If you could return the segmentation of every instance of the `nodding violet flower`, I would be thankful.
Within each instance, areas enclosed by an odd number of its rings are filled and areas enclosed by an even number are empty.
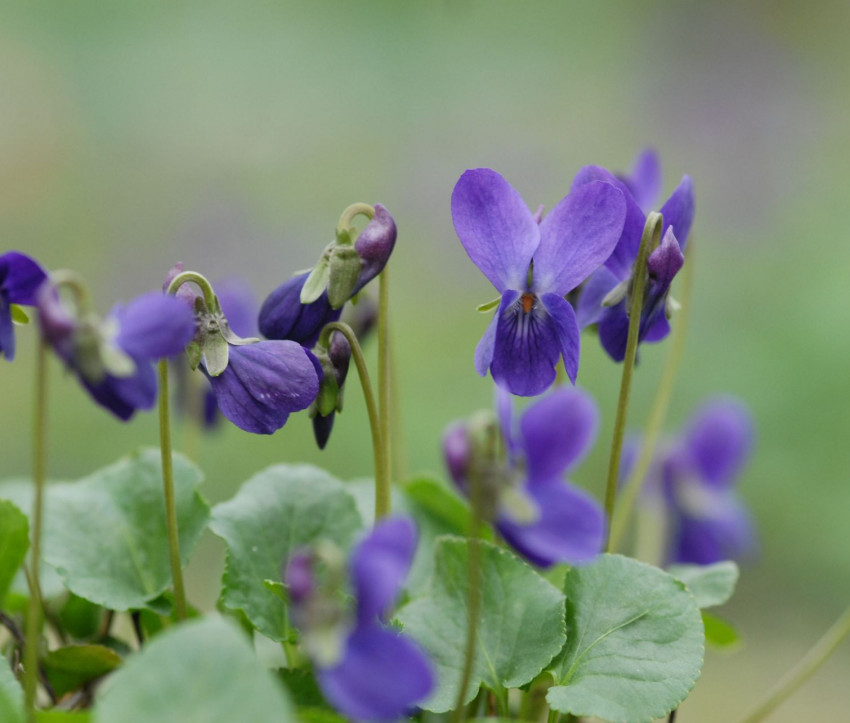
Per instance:
[[[429,660],[414,642],[386,625],[412,561],[416,545],[416,531],[412,522],[403,516],[382,520],[352,551],[345,574],[340,550],[321,546],[314,550],[296,552],[285,565],[284,581],[287,586],[293,621],[301,634],[301,641],[314,663],[320,688],[329,702],[349,719],[369,721],[390,721],[398,718],[429,694],[435,683],[434,673]],[[356,603],[353,613],[343,600],[347,578]]]
[[[601,181],[613,184],[623,192],[626,202],[626,214],[622,234],[613,252],[602,267],[595,271],[586,282],[579,297],[576,313],[581,328],[597,323],[600,343],[615,362],[624,360],[628,333],[630,296],[633,280],[633,266],[636,261],[646,220],[643,205],[653,198],[658,184],[658,165],[654,155],[638,162],[634,176],[619,179],[602,167],[588,165],[578,173],[573,182],[574,191],[587,185]],[[647,263],[647,282],[638,335],[639,341],[658,342],[669,334],[670,328],[668,319],[676,305],[669,296],[670,284],[684,263],[683,250],[687,241],[694,215],[693,183],[686,174],[660,211],[663,217],[662,240],[658,247],[650,252]]]
[[[262,341],[256,338],[242,338],[231,329],[220,302],[205,278],[193,272],[178,273],[169,284],[169,292],[179,294],[182,285],[191,281],[201,289],[202,294],[182,294],[183,300],[191,303],[195,313],[195,336],[187,351],[191,369],[200,368],[208,379],[220,410],[226,418],[243,430],[258,434],[271,434],[284,425],[291,413],[309,407],[318,392],[321,367],[311,353],[294,341]]]
[[[669,443],[652,465],[647,485],[649,490],[662,500],[669,514],[668,562],[706,565],[726,559],[740,559],[752,552],[755,546],[755,537],[750,515],[734,491],[737,480],[751,453],[754,435],[752,418],[746,407],[738,400],[731,398],[719,398],[705,403],[694,415],[683,434]]]
[[[326,247],[317,265],[312,271],[295,276],[274,290],[265,300],[260,310],[259,321],[260,332],[269,339],[290,339],[310,348],[315,344],[323,327],[328,323],[339,319],[342,306],[383,270],[394,248],[397,232],[393,217],[382,204],[375,204],[373,217],[353,243],[345,212],[338,228],[336,240]]]
[[[15,339],[13,321],[18,314],[15,310],[16,305],[34,306],[37,302],[37,291],[47,277],[46,272],[35,260],[24,254],[14,251],[0,255],[0,353],[9,361],[13,360],[15,353]]]
[[[475,369],[483,376],[490,370],[495,381],[515,395],[532,396],[542,393],[555,380],[555,366],[562,355],[568,376],[575,383],[579,360],[579,332],[573,307],[563,298],[602,264],[611,254],[622,232],[625,215],[623,192],[608,183],[589,183],[576,188],[556,205],[549,214],[538,223],[516,190],[501,175],[490,169],[466,170],[455,186],[452,196],[452,216],[456,232],[468,255],[501,295],[499,307],[475,352]]]
[[[558,562],[577,564],[588,562],[601,551],[604,543],[605,519],[601,506],[587,493],[565,482],[564,473],[577,464],[591,445],[598,429],[598,413],[590,396],[578,389],[561,388],[528,407],[520,419],[518,431],[513,429],[510,398],[503,391],[499,400],[499,426],[490,415],[451,425],[443,437],[444,457],[453,480],[465,494],[471,495],[471,484],[479,484],[484,502],[484,514],[515,549],[536,565],[546,567]]]
[[[65,285],[61,271],[55,275],[56,283],[44,282],[38,291],[37,302],[42,335],[95,400],[122,420],[130,419],[137,409],[151,409],[156,402],[157,376],[152,361],[180,353],[192,339],[195,326],[192,314],[181,301],[157,292],[144,293],[126,305],[116,305],[104,320],[89,310],[84,292],[76,280],[67,284],[76,292],[75,303],[64,302],[60,292]]]

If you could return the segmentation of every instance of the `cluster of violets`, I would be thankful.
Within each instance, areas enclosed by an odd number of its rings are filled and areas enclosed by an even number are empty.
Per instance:
[[[590,449],[599,428],[599,413],[591,396],[577,387],[555,385],[559,362],[573,385],[578,375],[581,328],[594,327],[604,350],[616,363],[624,360],[636,261],[647,218],[661,187],[658,158],[650,151],[641,154],[631,174],[619,176],[594,165],[579,170],[568,194],[544,217],[542,206],[533,214],[515,189],[497,172],[484,168],[466,171],[454,187],[450,208],[457,235],[470,258],[497,290],[496,311],[475,351],[475,369],[495,381],[495,410],[450,425],[443,439],[448,474],[462,493],[480,502],[480,513],[519,554],[536,566],[589,563],[602,551],[606,535],[606,516],[594,497],[563,479]],[[352,350],[342,333],[321,334],[384,268],[396,243],[396,221],[382,205],[368,207],[369,222],[359,234],[344,225],[312,271],[291,277],[259,304],[244,283],[226,279],[212,287],[201,275],[174,266],[163,288],[114,307],[104,319],[96,315],[78,278],[61,271],[50,275],[33,259],[16,251],[0,255],[0,352],[10,361],[15,351],[13,323],[27,321],[21,306],[36,306],[42,337],[97,403],[123,420],[157,403],[156,359],[172,358],[179,405],[213,427],[220,414],[246,432],[269,435],[282,427],[291,413],[310,408],[317,443],[324,448],[339,410]],[[417,531],[407,518],[391,517],[381,521],[352,551],[346,566],[342,552],[320,547],[297,552],[281,566],[293,617],[326,698],[341,712],[356,720],[393,720],[426,698],[435,683],[432,666],[418,646],[387,624],[415,552]],[[750,520],[734,492],[734,483],[752,447],[752,424],[745,408],[735,400],[721,399],[702,408],[680,436],[665,443],[650,468],[644,500],[665,506],[669,523],[668,562],[710,563],[743,555],[754,546]],[[649,253],[638,335],[639,342],[659,342],[670,333],[671,283],[681,267],[694,213],[693,186],[686,175],[660,209],[663,220],[661,242]],[[361,338],[374,323],[375,309],[361,298],[350,323]],[[532,398],[546,393],[517,415],[512,395]],[[204,389],[189,383],[194,368],[210,382]],[[628,453],[621,473],[628,474]]]

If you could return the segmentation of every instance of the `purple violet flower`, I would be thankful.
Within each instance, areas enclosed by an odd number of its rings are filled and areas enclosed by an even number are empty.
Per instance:
[[[755,549],[755,535],[750,515],[734,491],[736,482],[752,451],[754,433],[751,415],[741,402],[732,398],[718,398],[703,405],[692,418],[683,435],[671,441],[651,466],[647,483],[650,494],[654,493],[661,498],[669,514],[670,527],[667,563],[685,563],[705,565],[728,559],[743,559]]]
[[[653,209],[661,191],[662,178],[659,157],[654,149],[649,148],[642,151],[636,158],[631,172],[627,174],[617,174],[617,178],[623,182],[641,210],[646,214]]]
[[[564,473],[575,466],[589,449],[598,430],[598,413],[591,397],[579,389],[561,388],[528,407],[520,419],[518,433],[513,427],[510,397],[500,389],[498,398],[500,434],[506,457],[501,460],[488,441],[482,446],[475,424],[463,422],[452,424],[444,436],[444,456],[452,478],[461,491],[468,495],[472,477],[477,474],[493,521],[500,534],[519,552],[534,564],[544,568],[561,561],[577,565],[591,561],[602,549],[604,543],[605,519],[601,505],[586,492],[564,481]]]
[[[516,191],[501,175],[490,169],[480,168],[464,172],[452,193],[452,216],[456,232],[468,255],[501,295],[499,307],[475,352],[475,368],[482,377],[490,370],[495,381],[515,395],[533,396],[544,392],[555,380],[555,366],[562,355],[568,376],[575,383],[579,360],[579,331],[573,307],[563,297],[578,286],[612,254],[622,231],[625,215],[625,201],[619,188],[607,183],[588,183],[576,187],[539,223]]]
[[[37,290],[47,278],[46,272],[35,260],[24,254],[14,251],[0,255],[0,355],[5,355],[7,360],[13,361],[15,353],[15,339],[11,304],[34,306],[37,300]]]
[[[105,319],[71,310],[62,302],[56,288],[50,283],[43,283],[38,293],[37,302],[42,335],[95,400],[122,420],[129,420],[137,409],[151,409],[156,402],[157,378],[152,361],[180,353],[192,339],[195,327],[192,313],[181,301],[157,292],[143,294],[126,305],[116,304]]]
[[[597,324],[601,344],[613,360],[624,360],[629,321],[628,309],[632,274],[646,220],[643,205],[654,197],[659,175],[657,159],[651,154],[638,162],[634,175],[622,180],[599,166],[585,166],[575,177],[572,187],[574,191],[587,184],[603,181],[614,185],[622,191],[626,202],[626,214],[621,236],[613,252],[604,265],[590,276],[581,292],[575,314],[581,327]],[[684,263],[683,252],[693,220],[694,210],[693,183],[687,174],[660,210],[663,217],[662,242],[650,254],[647,264],[648,278],[638,337],[640,341],[657,342],[669,335],[669,290],[673,279]]]
[[[315,345],[324,325],[339,319],[345,302],[360,291],[383,270],[394,248],[397,232],[395,221],[387,209],[380,204],[374,204],[375,215],[359,235],[354,243],[353,248],[359,260],[359,271],[352,286],[347,286],[342,302],[334,305],[329,301],[327,287],[316,300],[306,304],[300,302],[302,290],[311,272],[306,272],[291,278],[270,293],[262,305],[259,316],[259,330],[266,338],[296,341],[309,349]]]
[[[391,721],[397,719],[428,695],[434,687],[435,677],[431,663],[415,642],[386,625],[411,565],[416,546],[416,529],[408,518],[396,517],[380,521],[369,534],[354,547],[348,563],[348,578],[356,603],[356,610],[353,616],[340,607],[339,596],[322,588],[316,576],[317,555],[303,551],[295,553],[286,565],[285,580],[289,593],[293,620],[301,632],[302,641],[314,662],[319,685],[328,701],[347,718],[364,721]]]

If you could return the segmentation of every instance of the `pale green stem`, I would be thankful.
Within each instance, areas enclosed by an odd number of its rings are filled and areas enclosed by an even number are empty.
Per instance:
[[[327,349],[331,332],[337,331],[343,334],[349,343],[364,395],[372,436],[375,474],[375,516],[376,522],[390,512],[390,491],[388,457],[377,406],[364,356],[356,336],[350,326],[341,322],[331,322],[324,327],[319,343]]]
[[[176,614],[178,620],[184,620],[186,616],[186,607],[185,592],[179,550],[178,520],[175,500],[170,422],[167,360],[162,358],[159,362],[159,412],[160,440],[166,521]]]
[[[391,467],[394,478],[398,482],[405,480],[407,476],[406,450],[402,424],[401,403],[398,382],[396,348],[391,342],[389,354],[390,400],[390,419],[392,423],[390,427],[391,445]]]
[[[755,723],[763,720],[793,693],[825,662],[838,646],[850,633],[850,607],[848,607],[824,635],[805,655],[774,687],[760,704],[748,715],[743,719],[741,723]]]
[[[470,475],[470,498],[471,508],[470,531],[468,542],[469,554],[468,577],[468,599],[467,634],[464,662],[452,723],[463,723],[465,712],[465,697],[471,680],[474,663],[481,601],[481,543],[480,539],[482,519],[481,512],[483,501],[483,491],[479,473],[473,470]]]
[[[676,323],[671,336],[669,353],[667,357],[659,386],[650,415],[639,457],[621,490],[618,508],[612,522],[609,549],[615,552],[619,547],[627,528],[631,512],[640,492],[648,471],[658,439],[666,417],[675,382],[683,353],[687,327],[690,314],[693,285],[693,241],[691,241],[683,274],[681,307],[676,316]]]
[[[386,447],[386,474],[389,479],[391,475],[393,449],[391,431],[392,425],[390,401],[391,397],[391,386],[390,353],[388,331],[388,313],[389,303],[388,270],[385,266],[379,277],[378,353],[378,396],[379,416],[382,438]]]
[[[42,526],[44,487],[46,474],[47,374],[48,347],[44,339],[40,339],[38,344],[33,427],[33,456],[32,461],[34,492],[34,497],[32,506],[30,564],[30,572],[28,578],[30,585],[30,595],[26,625],[24,656],[24,676],[25,706],[29,720],[34,721],[38,674],[38,655],[40,647],[40,634],[43,605],[39,580],[39,572]]]
[[[371,220],[374,218],[375,212],[374,207],[365,203],[359,202],[350,205],[343,211],[339,219],[336,230],[337,238],[349,238],[352,230],[352,222],[356,216],[361,215]]]
[[[610,550],[610,534],[616,496],[620,461],[625,430],[631,385],[637,350],[639,329],[647,275],[646,271],[647,261],[650,252],[660,241],[662,222],[661,215],[653,212],[648,215],[644,229],[638,254],[633,271],[629,325],[618,404],[611,449],[605,500],[605,509],[607,524],[607,536],[605,550]]]

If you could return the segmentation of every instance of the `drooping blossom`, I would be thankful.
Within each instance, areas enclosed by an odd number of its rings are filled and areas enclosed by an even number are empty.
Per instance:
[[[354,262],[357,270],[348,281],[340,282],[345,287],[343,291],[331,289],[335,296],[339,296],[338,303],[330,303],[327,287],[310,303],[301,303],[302,290],[312,272],[307,272],[293,277],[270,293],[262,305],[259,316],[259,330],[266,338],[295,341],[309,348],[314,346],[322,329],[326,324],[339,319],[345,302],[360,291],[383,270],[394,248],[397,232],[395,221],[387,209],[379,203],[374,205],[374,216],[359,235],[349,251],[354,251]],[[322,260],[330,267],[330,261],[323,256]],[[326,278],[330,281],[330,268],[326,272]]]
[[[313,402],[318,391],[322,370],[314,356],[297,342],[240,337],[232,328],[221,301],[204,278],[194,273],[185,283],[176,280],[180,276],[174,275],[168,287],[183,283],[177,289],[171,289],[183,303],[194,310],[195,332],[190,349],[190,365],[201,370],[208,379],[218,407],[224,416],[241,429],[256,434],[271,434],[283,426],[291,413],[305,409]],[[191,280],[204,293],[198,294],[188,285]],[[237,306],[237,324],[241,315],[241,308]]]
[[[53,284],[45,282],[36,294],[42,335],[95,400],[122,420],[130,419],[138,408],[144,410],[154,407],[157,395],[157,377],[153,361],[180,353],[191,340],[196,327],[191,311],[180,301],[157,292],[144,293],[126,305],[117,304],[104,319],[74,305],[66,304]]]
[[[752,452],[754,432],[751,414],[741,402],[732,398],[718,398],[705,403],[693,416],[682,435],[668,442],[651,466],[647,483],[650,501],[654,495],[665,505],[669,525],[667,562],[707,565],[723,560],[744,558],[755,549],[755,536],[750,515],[735,490],[739,476]]]
[[[475,352],[475,369],[483,376],[490,371],[496,383],[516,395],[535,396],[546,390],[555,379],[555,366],[562,356],[568,377],[575,383],[579,361],[579,330],[573,308],[563,297],[578,286],[610,256],[622,233],[625,214],[625,202],[620,188],[604,182],[588,183],[576,187],[538,223],[516,190],[500,175],[491,169],[480,168],[464,172],[452,193],[452,216],[456,232],[468,255],[501,295],[499,307]]]
[[[416,531],[412,522],[403,516],[382,520],[353,548],[347,567],[348,588],[355,600],[353,611],[340,600],[339,574],[328,574],[333,581],[323,586],[319,568],[320,556],[315,550],[297,551],[286,564],[284,576],[291,606],[292,619],[301,633],[301,641],[313,661],[319,686],[329,703],[347,718],[363,721],[393,721],[402,716],[430,693],[436,683],[432,664],[415,642],[386,625],[410,568],[416,547]]]
[[[532,563],[544,567],[560,562],[579,564],[592,560],[602,549],[604,543],[605,519],[601,505],[587,493],[564,480],[564,474],[579,462],[592,444],[598,430],[598,414],[593,400],[580,389],[561,388],[529,406],[515,429],[510,399],[503,391],[498,392],[499,424],[494,427],[476,420],[452,424],[444,435],[443,446],[446,463],[455,484],[469,496],[473,482],[481,485],[485,512],[505,540]]]
[[[635,175],[621,179],[599,166],[587,166],[579,171],[573,182],[574,191],[586,185],[602,181],[614,185],[622,191],[626,202],[625,223],[615,249],[603,266],[592,274],[581,291],[576,312],[581,328],[597,323],[600,343],[613,360],[624,360],[629,323],[629,310],[633,271],[647,217],[642,207],[656,195],[659,174],[657,161],[652,154],[637,164]],[[657,342],[668,336],[670,329],[668,318],[670,311],[669,289],[673,279],[684,263],[683,253],[693,220],[694,210],[693,183],[687,174],[660,210],[663,217],[662,237],[660,245],[650,253],[647,263],[647,280],[638,336],[639,341]]]
[[[13,325],[12,304],[18,305],[35,306],[37,299],[37,290],[47,277],[42,267],[31,257],[16,251],[11,251],[0,255],[0,355],[4,355],[8,361],[13,360],[15,353],[15,338]]]

